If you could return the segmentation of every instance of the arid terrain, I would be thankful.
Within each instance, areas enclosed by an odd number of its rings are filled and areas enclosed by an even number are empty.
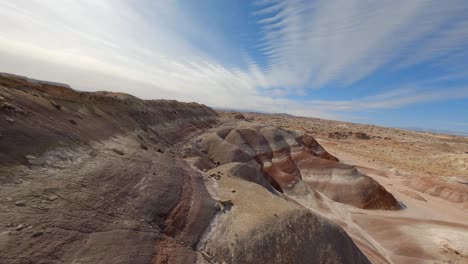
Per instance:
[[[379,211],[359,210],[351,213],[353,224],[357,223],[368,236],[396,263],[413,263],[439,261],[446,263],[468,263],[468,229],[468,138],[454,135],[417,132],[408,130],[312,118],[298,117],[280,114],[249,113],[242,113],[245,118],[253,122],[273,125],[287,130],[300,131],[311,134],[327,151],[343,162],[355,166],[360,171],[376,180],[398,199],[405,210],[391,211]],[[236,115],[236,112],[220,111],[221,117],[228,119]],[[455,255],[449,256],[452,251]]]
[[[283,115],[277,115],[246,113],[245,115],[260,123],[266,123],[285,128],[303,130],[313,135],[321,144],[326,146],[327,150],[334,150],[347,153],[364,162],[372,162],[375,166],[394,168],[421,175],[430,176],[455,176],[468,177],[468,138],[461,136],[420,132],[408,130],[391,128],[327,120],[315,118],[306,118]]]
[[[7,74],[0,74],[0,263],[382,263],[468,263],[468,138],[425,133],[309,118],[251,113],[217,112],[205,105],[164,100],[142,100],[127,94],[108,92],[78,92],[67,85],[34,80]]]

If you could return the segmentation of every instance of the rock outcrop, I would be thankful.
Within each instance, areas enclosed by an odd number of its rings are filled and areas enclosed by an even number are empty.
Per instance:
[[[0,233],[0,263],[194,263],[197,258],[196,244],[216,212],[215,201],[206,190],[200,172],[192,168],[176,155],[176,146],[192,136],[213,126],[217,121],[217,115],[211,108],[195,103],[182,103],[164,100],[146,101],[124,94],[103,92],[91,93],[78,92],[65,85],[32,80],[3,74],[0,78],[0,128],[2,135],[0,146],[1,219],[3,224]]]
[[[337,201],[364,208],[391,208],[392,196],[369,178],[356,172],[353,168],[339,163],[337,159],[325,151],[310,135],[290,132],[267,126],[260,126],[237,119],[232,123],[220,124],[216,112],[204,105],[163,100],[147,101],[126,94],[106,92],[78,92],[65,85],[2,74],[0,80],[0,212],[0,263],[223,263],[247,263],[258,262],[281,263],[308,263],[312,260],[323,263],[369,263],[366,257],[342,228],[327,218],[297,202],[294,195],[309,195],[318,204],[326,198],[320,192]],[[322,181],[329,183],[322,187]]]
[[[208,127],[216,122],[216,113],[211,108],[195,103],[180,103],[175,101],[163,100],[145,101],[129,95],[119,93],[99,92],[94,93],[78,92],[64,85],[32,80],[9,75],[1,75],[0,80],[0,95],[4,99],[0,103],[0,128],[4,139],[0,141],[0,163],[19,164],[25,163],[25,155],[33,155],[38,156],[50,149],[61,147],[80,146],[89,142],[104,140],[118,134],[132,133],[136,131],[147,134],[149,140],[160,145],[169,146],[176,143],[183,137]],[[7,119],[14,119],[15,123],[10,123]]]
[[[229,200],[233,204],[230,208],[216,217],[207,233],[204,237],[199,247],[206,257],[206,263],[214,262],[221,263],[253,263],[266,261],[270,263],[329,263],[370,263],[365,256],[361,253],[348,235],[338,226],[320,215],[269,191],[261,185],[254,183],[263,181],[251,171],[247,179],[231,174],[238,172],[240,168],[238,163],[230,163],[214,169],[209,172],[222,175],[211,188],[221,200]]]
[[[227,164],[233,162],[241,162],[259,170],[265,178],[276,190],[289,194],[297,194],[303,192],[304,184],[338,202],[347,204],[366,209],[400,209],[399,205],[395,198],[373,179],[362,174],[353,167],[342,163],[323,149],[310,135],[302,133],[290,133],[275,127],[240,121],[226,123],[201,136],[202,148],[206,149],[211,159],[220,164]]]

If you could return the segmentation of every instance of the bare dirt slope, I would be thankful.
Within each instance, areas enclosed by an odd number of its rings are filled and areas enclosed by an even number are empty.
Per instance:
[[[108,93],[79,93],[63,85],[40,82],[6,75],[0,77],[0,134],[0,194],[1,200],[0,263],[149,263],[158,256],[177,255],[181,263],[196,261],[195,245],[216,211],[212,205],[214,201],[204,187],[200,174],[176,157],[174,148],[185,139],[215,124],[217,116],[209,107],[196,104],[184,104],[173,101],[144,101],[127,95]],[[175,244],[169,249],[175,254],[169,254],[162,246],[158,246],[158,242]]]
[[[331,187],[345,183],[359,194],[350,207],[357,208],[370,204],[387,209],[398,207],[395,198],[375,181],[349,166],[341,164],[312,139],[271,127],[260,133],[258,125],[238,120],[223,122],[211,108],[194,103],[181,103],[173,101],[146,101],[124,94],[104,92],[88,93],[75,91],[66,85],[44,82],[6,74],[0,74],[0,248],[0,263],[271,263],[369,263],[369,259],[358,247],[350,235],[328,217],[335,206],[333,188],[323,194],[313,189],[318,180],[300,169],[305,168],[319,170]],[[233,131],[231,147],[225,148],[229,142],[213,135]],[[249,145],[234,140],[237,132],[246,133]],[[379,196],[365,195],[364,186],[373,186]],[[292,160],[302,161],[305,166],[293,167]],[[384,258],[377,251],[371,259]],[[249,158],[239,162],[235,157]],[[260,152],[250,152],[251,147]]]
[[[414,131],[376,126],[312,118],[308,118],[289,116],[248,113],[246,115],[256,122],[270,124],[285,128],[303,130],[309,132],[322,143],[334,148],[351,154],[364,161],[368,161],[381,166],[392,166],[412,173],[430,176],[461,176],[468,177],[468,138],[461,136]]]
[[[310,118],[250,113],[243,113],[244,118],[253,122],[265,124],[273,124],[287,130],[300,131],[313,135],[326,150],[342,162],[353,165],[362,173],[371,177],[380,184],[400,202],[404,209],[395,211],[367,210],[346,206],[346,208],[338,206],[330,217],[343,226],[362,250],[375,263],[387,262],[396,263],[468,263],[468,169],[468,139],[464,137],[448,135],[418,132]],[[220,112],[221,118],[232,119],[238,113]]]

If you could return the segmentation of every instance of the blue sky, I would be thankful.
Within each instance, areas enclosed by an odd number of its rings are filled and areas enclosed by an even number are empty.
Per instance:
[[[194,101],[221,108],[246,109],[268,112],[276,112],[398,127],[415,127],[468,132],[468,2],[464,0],[437,1],[425,0],[402,1],[327,0],[319,1],[286,0],[230,1],[206,0],[193,1],[171,0],[0,0],[0,71],[24,75],[34,78],[67,83],[80,90],[111,90],[125,92],[147,99],[168,98],[183,101]]]

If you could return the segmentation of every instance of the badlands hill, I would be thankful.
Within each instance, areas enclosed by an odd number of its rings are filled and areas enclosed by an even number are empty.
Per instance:
[[[351,165],[359,171],[371,177],[379,183],[400,202],[404,209],[396,211],[357,210],[350,207],[346,208],[352,219],[343,226],[352,237],[355,229],[349,227],[357,223],[360,229],[360,233],[373,240],[373,245],[379,247],[390,259],[394,263],[468,263],[468,137],[422,132],[312,118],[288,116],[281,114],[262,114],[249,112],[242,115],[251,122],[272,125],[285,130],[299,131],[310,135],[331,154],[338,157],[340,161]],[[220,111],[221,119],[229,119],[238,114],[228,111]],[[358,239],[352,238],[359,244]]]
[[[126,94],[107,92],[78,92],[66,85],[35,80],[7,74],[0,74],[0,263],[432,263],[436,262],[461,263],[468,261],[468,230],[466,206],[467,185],[463,173],[446,177],[413,176],[410,172],[377,168],[353,158],[367,156],[347,151],[346,146],[368,145],[375,138],[360,130],[342,138],[343,131],[339,126],[326,138],[320,129],[311,129],[307,122],[287,123],[297,118],[249,114],[218,113],[204,105],[163,100],[142,100]],[[389,142],[397,141],[391,132]]]

